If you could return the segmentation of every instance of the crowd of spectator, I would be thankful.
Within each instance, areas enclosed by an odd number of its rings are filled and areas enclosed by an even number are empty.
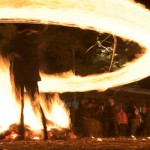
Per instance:
[[[119,106],[115,105],[115,102],[113,98],[108,98],[107,104],[98,104],[96,100],[92,99],[88,101],[85,99],[81,99],[79,102],[78,107],[79,108],[75,110],[72,106],[70,109],[72,124],[72,125],[77,134],[83,137],[86,136],[93,136],[110,137],[114,137],[145,136],[149,136],[150,134],[150,116],[149,107],[148,107],[144,105],[140,108],[135,105],[131,105],[130,107],[124,106],[126,105],[120,104]]]

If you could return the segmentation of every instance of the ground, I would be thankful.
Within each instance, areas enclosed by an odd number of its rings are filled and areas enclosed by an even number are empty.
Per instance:
[[[0,141],[0,150],[42,150],[138,150],[149,150],[150,148],[150,139],[146,138],[139,138],[135,139],[131,138],[105,138],[99,139],[100,141],[96,138],[80,138],[82,139],[78,139],[60,140],[55,140],[41,141],[43,140],[37,141],[32,141],[34,140],[28,141]]]

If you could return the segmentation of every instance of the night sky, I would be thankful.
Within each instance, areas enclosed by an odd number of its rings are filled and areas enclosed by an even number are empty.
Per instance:
[[[137,0],[135,1],[143,4],[148,8],[150,8],[150,1],[148,0]]]

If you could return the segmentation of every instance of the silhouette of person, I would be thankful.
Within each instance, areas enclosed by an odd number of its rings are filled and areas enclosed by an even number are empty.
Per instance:
[[[45,141],[48,137],[47,134],[46,119],[42,108],[40,104],[37,99],[38,99],[39,89],[38,91],[38,86],[37,82],[41,80],[39,73],[39,44],[41,35],[44,30],[43,25],[23,24],[17,24],[17,33],[15,37],[11,40],[11,59],[10,68],[11,80],[14,84],[14,90],[16,98],[21,104],[20,126],[19,131],[20,139],[24,139],[24,113],[23,115],[24,107],[24,89],[26,89],[27,94],[29,97],[32,103],[32,107],[35,111],[39,111],[41,115],[41,118],[44,130],[44,137]]]

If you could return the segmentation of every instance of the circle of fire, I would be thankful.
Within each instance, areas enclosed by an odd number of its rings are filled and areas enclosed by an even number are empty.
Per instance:
[[[150,53],[150,31],[149,27],[150,21],[150,12],[142,6],[129,0],[88,0],[84,1],[78,0],[24,0],[17,1],[11,0],[1,0],[0,7],[0,22],[3,23],[13,22],[30,23],[53,24],[66,26],[79,27],[85,29],[95,30],[99,32],[105,32],[119,36],[125,39],[131,40],[137,42],[141,46],[146,48],[145,53],[140,57],[132,62],[129,63],[123,68],[114,72],[87,76],[83,77],[75,75],[71,72],[64,73],[60,75],[47,75],[41,74],[42,78],[42,82],[39,83],[40,91],[47,92],[49,91],[54,92],[62,92],[85,91],[96,90],[103,91],[111,87],[117,86],[125,84],[139,80],[145,77],[150,75],[149,63]]]

